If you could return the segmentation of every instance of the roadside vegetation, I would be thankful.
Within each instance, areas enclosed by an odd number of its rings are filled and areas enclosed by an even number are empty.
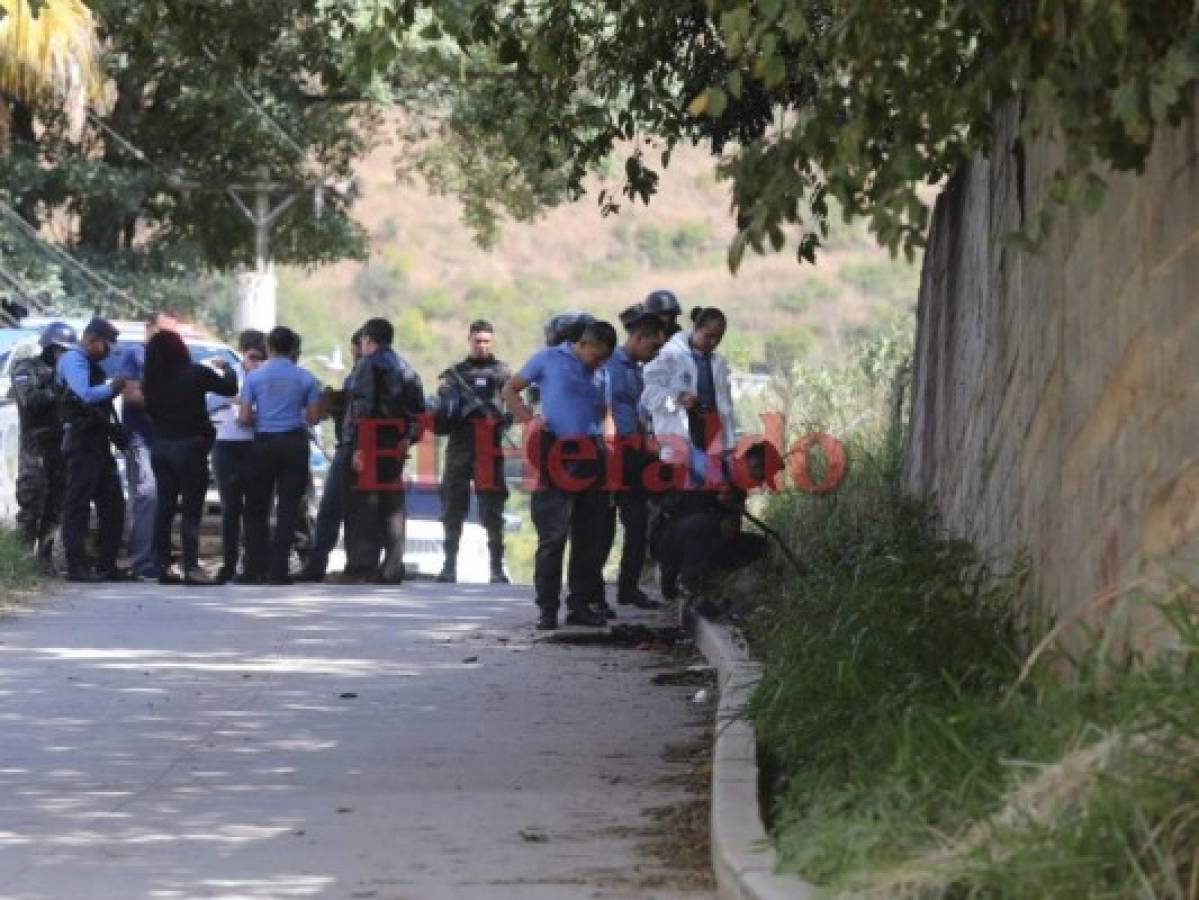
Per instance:
[[[771,783],[771,824],[783,865],[837,895],[933,897],[1199,897],[1199,611],[1194,590],[1184,587],[1153,599],[1127,597],[1106,620],[1106,632],[1044,621],[1024,605],[1025,565],[985,560],[968,544],[938,536],[926,510],[900,493],[901,430],[885,373],[903,342],[888,349],[875,341],[837,373],[792,373],[793,421],[842,429],[850,460],[849,478],[832,495],[779,494],[766,513],[811,569],[770,591],[749,618],[748,630],[766,671],[750,705]],[[1143,618],[1153,606],[1173,640],[1153,658],[1140,657],[1119,642],[1122,615]]]
[[[21,539],[16,531],[7,527],[0,527],[0,613],[21,592],[33,588],[37,582],[37,573],[36,566],[28,547]]]

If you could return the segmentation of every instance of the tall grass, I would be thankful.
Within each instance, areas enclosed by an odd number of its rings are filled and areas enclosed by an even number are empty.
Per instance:
[[[0,601],[10,598],[14,592],[31,589],[37,584],[37,569],[29,548],[14,529],[0,526]]]
[[[1158,605],[1176,632],[1172,648],[1145,660],[1104,647],[1068,659],[1053,649],[1024,673],[1025,656],[1038,637],[1023,624],[1036,619],[1021,608],[1027,572],[1022,563],[997,571],[968,544],[938,536],[927,510],[900,491],[901,440],[881,412],[856,418],[869,424],[846,435],[851,472],[839,491],[827,496],[787,494],[774,498],[766,514],[811,568],[808,576],[786,580],[759,604],[747,627],[766,669],[749,707],[773,778],[772,827],[784,866],[841,895],[927,897],[1199,897],[1199,612],[1194,591],[1183,588],[1167,598],[1127,600]],[[868,384],[839,394],[880,401]],[[861,384],[861,368],[841,376]]]

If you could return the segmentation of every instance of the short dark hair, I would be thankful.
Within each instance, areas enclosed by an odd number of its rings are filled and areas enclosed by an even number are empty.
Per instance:
[[[606,321],[597,321],[587,325],[580,336],[579,341],[606,345],[610,351],[616,348],[617,340],[617,334],[614,327]]]
[[[301,342],[300,337],[296,332],[285,326],[279,326],[272,328],[266,338],[267,344],[271,352],[290,357],[298,354]]]
[[[390,346],[394,339],[394,328],[388,320],[381,318],[372,318],[363,324],[360,330],[361,337],[369,338],[382,346]]]
[[[266,349],[266,339],[264,333],[257,329],[248,329],[241,331],[237,338],[237,345],[239,352],[245,353],[250,350],[257,350],[265,353]]]
[[[469,329],[469,334],[473,335],[477,333],[484,332],[494,334],[495,330],[492,324],[488,320],[482,319],[477,319],[470,324]]]
[[[627,330],[630,335],[643,336],[656,334],[665,332],[666,326],[662,319],[655,315],[651,314],[647,314],[634,320],[627,326]]]

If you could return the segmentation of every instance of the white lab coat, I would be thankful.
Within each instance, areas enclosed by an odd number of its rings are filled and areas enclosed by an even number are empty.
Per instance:
[[[662,349],[658,356],[646,365],[643,371],[644,383],[642,405],[651,417],[655,436],[660,440],[667,437],[680,437],[690,443],[687,411],[678,401],[682,393],[697,393],[697,366],[690,347],[691,329],[676,334]],[[722,452],[727,453],[734,449],[736,438],[730,372],[727,360],[718,353],[711,353],[718,415],[721,423]],[[674,454],[670,442],[663,440],[661,458],[665,462],[683,462],[673,458]]]

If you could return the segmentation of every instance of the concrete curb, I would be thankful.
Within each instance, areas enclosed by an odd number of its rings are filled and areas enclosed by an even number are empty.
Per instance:
[[[741,713],[761,673],[761,665],[751,659],[745,646],[730,629],[693,614],[690,623],[698,647],[716,671],[719,691],[712,773],[711,844],[713,866],[720,900],[801,900],[816,897],[816,888],[794,875],[776,875],[777,855],[763,825],[759,804],[759,772],[757,762],[757,742],[752,724]]]

